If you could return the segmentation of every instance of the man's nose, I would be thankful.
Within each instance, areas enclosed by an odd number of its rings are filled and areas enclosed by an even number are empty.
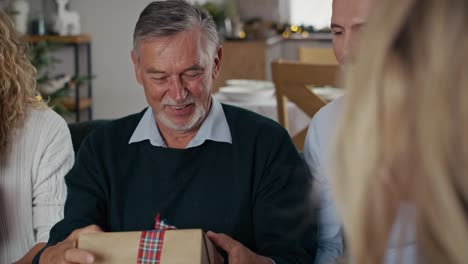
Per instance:
[[[342,63],[344,63],[350,59],[350,56],[352,56],[353,42],[353,35],[350,31],[350,33],[346,34],[344,40],[343,50],[342,55]]]
[[[359,44],[360,38],[360,32],[354,32],[351,30],[347,35],[345,38],[344,46],[343,51],[343,58],[342,63],[345,64],[345,63],[353,60],[356,54],[356,49]]]
[[[187,91],[186,86],[183,80],[177,76],[174,76],[174,78],[172,78],[171,93],[171,97],[178,101],[183,100],[186,98],[188,92]]]

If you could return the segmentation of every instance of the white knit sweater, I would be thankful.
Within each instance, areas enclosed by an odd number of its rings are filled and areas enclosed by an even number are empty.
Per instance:
[[[74,154],[69,130],[64,120],[50,109],[44,110],[31,109],[22,128],[15,131],[12,135],[12,146],[5,156],[0,158],[0,263],[11,263],[21,258],[34,245],[39,242],[47,242],[51,227],[57,222],[63,218],[63,208],[66,195],[66,189],[64,181],[64,176],[71,168],[74,162]]]

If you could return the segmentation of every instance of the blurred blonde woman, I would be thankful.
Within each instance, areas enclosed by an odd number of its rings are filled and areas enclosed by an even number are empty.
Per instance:
[[[348,91],[333,156],[337,162],[334,173],[335,192],[339,210],[342,215],[349,252],[353,263],[383,263],[385,251],[397,218],[404,223],[395,236],[403,242],[407,234],[413,232],[417,243],[417,263],[468,263],[468,43],[468,0],[380,0],[361,40],[361,46],[356,57],[347,70],[344,85]]]
[[[11,22],[5,14],[0,10],[0,263],[11,263],[20,259],[19,263],[30,263],[35,253],[40,250],[48,239],[50,228],[63,217],[63,209],[66,193],[64,181],[64,176],[73,165],[74,157],[71,139],[68,128],[64,120],[45,105],[36,89],[35,76],[35,70],[28,60],[25,46],[19,41]]]

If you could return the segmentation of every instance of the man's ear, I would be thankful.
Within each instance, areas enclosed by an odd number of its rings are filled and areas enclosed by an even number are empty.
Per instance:
[[[217,50],[216,57],[215,55],[214,62],[214,67],[212,77],[214,79],[216,79],[219,75],[221,67],[221,63],[223,54],[223,47],[221,46],[219,46]]]
[[[132,50],[131,53],[131,58],[134,65],[134,68],[136,79],[139,84],[143,86],[140,74],[140,67],[138,57],[135,50]]]

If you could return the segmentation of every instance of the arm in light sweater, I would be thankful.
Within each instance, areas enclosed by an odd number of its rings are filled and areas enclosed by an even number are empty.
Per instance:
[[[61,117],[53,113],[48,120],[40,120],[40,122],[47,122],[47,125],[42,128],[46,131],[42,131],[46,136],[37,171],[33,173],[33,177],[32,181],[33,187],[33,225],[36,235],[36,243],[43,242],[47,242],[49,236],[49,232],[53,225],[63,218],[63,209],[66,197],[66,188],[64,178],[73,165],[74,161],[74,153],[70,133],[67,125]]]

